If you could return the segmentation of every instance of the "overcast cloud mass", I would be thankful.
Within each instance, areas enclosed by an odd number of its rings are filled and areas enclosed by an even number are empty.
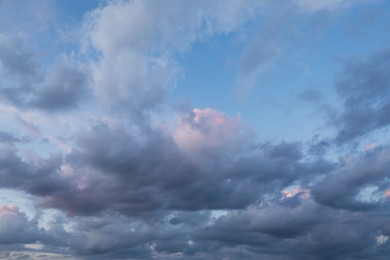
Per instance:
[[[0,4],[0,133],[0,259],[232,259],[388,259],[390,254],[390,31],[390,2],[383,0],[247,0],[196,0],[124,0],[78,1],[2,0]]]

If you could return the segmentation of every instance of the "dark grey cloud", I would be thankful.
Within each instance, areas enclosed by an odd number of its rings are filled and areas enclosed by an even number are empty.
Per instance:
[[[364,136],[377,129],[381,129],[390,123],[390,76],[388,72],[390,61],[390,50],[384,50],[377,53],[365,61],[361,61],[354,59],[347,63],[343,71],[339,76],[336,83],[336,90],[343,102],[343,108],[339,115],[333,118],[333,122],[337,125],[338,129],[337,141],[343,143]]]
[[[16,148],[11,144],[1,144],[0,161],[0,171],[1,187],[21,189],[33,195],[45,196],[51,193],[59,191],[67,186],[67,183],[63,182],[59,174],[59,167],[61,164],[61,155],[54,155],[45,160],[40,160],[33,163],[29,163],[21,159],[17,152]]]
[[[387,173],[390,166],[388,159],[387,159],[389,151],[388,147],[379,147],[371,151],[361,154],[355,158],[351,159],[345,163],[341,163],[337,170],[325,176],[323,180],[315,185],[312,190],[314,197],[318,202],[332,207],[353,210],[372,210],[379,207],[383,207],[383,202],[375,202],[364,200],[359,200],[358,195],[366,187],[371,185],[378,188],[377,195],[383,195],[389,184],[390,184],[387,178]],[[365,197],[370,196],[366,194]]]
[[[256,191],[252,188],[246,189],[246,185],[237,185],[237,180],[229,180],[224,169],[231,166],[209,161],[205,163],[193,161],[185,153],[181,152],[171,139],[158,133],[150,134],[147,140],[141,144],[129,134],[121,130],[112,130],[105,126],[98,126],[90,131],[79,136],[77,150],[68,156],[67,161],[77,169],[82,169],[78,174],[82,175],[84,171],[92,171],[87,180],[84,188],[76,191],[72,190],[59,196],[48,196],[44,201],[45,205],[63,208],[65,210],[77,214],[86,214],[108,209],[131,215],[141,212],[159,209],[174,209],[191,210],[241,208],[247,205],[256,198]],[[105,203],[101,203],[104,197]]]
[[[49,230],[42,230],[44,236],[50,237],[51,243],[41,238],[46,250],[57,248],[58,252],[77,255],[84,259],[124,259],[130,256],[135,259],[162,258],[214,259],[226,257],[237,258],[300,259],[304,258],[317,259],[369,258],[376,256],[377,249],[388,253],[386,241],[379,245],[377,237],[390,235],[385,219],[387,212],[386,200],[382,198],[380,202],[358,201],[357,194],[367,185],[378,185],[379,193],[383,194],[388,187],[386,180],[388,149],[384,147],[364,154],[351,163],[330,163],[317,157],[314,161],[307,157],[303,144],[282,142],[261,144],[249,149],[248,154],[223,160],[193,160],[179,149],[171,138],[156,130],[145,139],[136,138],[125,129],[115,129],[101,124],[77,137],[73,151],[65,158],[54,156],[34,163],[22,160],[12,146],[3,147],[1,166],[1,185],[23,190],[36,196],[38,205],[60,209],[68,214],[75,224],[70,232],[63,229],[61,220]],[[282,192],[290,185],[303,185],[296,193],[288,196]],[[69,173],[59,169],[63,163],[73,168]],[[370,225],[365,225],[366,219],[370,219]],[[60,248],[69,248],[69,252]]]
[[[314,161],[307,153],[302,143],[267,143],[254,146],[245,155],[231,157],[228,161],[220,160],[193,160],[180,150],[171,138],[157,131],[141,141],[124,129],[111,128],[105,125],[99,125],[79,135],[72,152],[65,158],[53,156],[46,159],[30,161],[21,159],[12,145],[8,144],[1,148],[0,172],[1,186],[19,189],[35,196],[40,207],[53,207],[68,213],[68,218],[74,223],[71,231],[63,229],[64,220],[56,219],[49,228],[33,230],[33,235],[25,236],[37,240],[44,245],[43,251],[75,255],[85,259],[125,259],[130,256],[136,259],[160,258],[169,259],[211,259],[228,257],[232,258],[307,259],[381,258],[378,252],[385,254],[390,251],[385,238],[390,235],[386,219],[388,215],[388,200],[384,195],[389,186],[386,176],[388,169],[388,147],[382,147],[362,153],[347,161],[336,163],[328,162],[317,155]],[[377,186],[378,201],[363,200],[357,195],[368,185]],[[33,226],[21,212],[21,224]],[[64,163],[73,169],[65,171],[61,167]]]
[[[36,219],[29,220],[25,213],[19,211],[16,207],[10,206],[1,206],[0,210],[1,214],[1,221],[0,240],[0,244],[25,243],[34,243],[37,241],[44,239],[44,233],[39,228],[36,222]]]
[[[17,188],[36,196],[41,207],[51,207],[63,210],[78,220],[77,232],[63,232],[62,237],[55,236],[55,245],[69,246],[75,253],[89,257],[96,255],[101,258],[124,257],[130,255],[137,258],[148,258],[158,255],[162,257],[178,254],[182,257],[191,258],[210,258],[232,254],[240,257],[240,250],[230,252],[228,248],[233,244],[255,247],[242,255],[253,256],[270,253],[256,247],[255,243],[264,240],[267,245],[270,236],[274,243],[282,237],[294,238],[305,232],[305,227],[318,224],[309,216],[296,221],[287,222],[277,221],[275,216],[265,216],[250,226],[261,236],[238,237],[232,241],[219,241],[218,244],[209,246],[206,237],[215,232],[213,227],[207,227],[212,221],[211,210],[225,210],[240,212],[246,212],[248,206],[260,204],[269,194],[280,199],[280,192],[299,178],[311,173],[314,165],[298,162],[304,157],[299,143],[261,144],[252,151],[252,155],[241,158],[231,158],[232,161],[216,160],[193,160],[179,149],[172,139],[157,132],[141,142],[123,129],[112,129],[101,124],[85,133],[79,135],[73,152],[65,159],[55,156],[36,162],[23,161],[12,146],[4,147],[0,163],[2,187]],[[60,166],[63,162],[73,167],[73,172],[67,173],[61,171]],[[115,224],[115,215],[126,225],[131,225],[126,229]],[[247,229],[238,220],[236,232],[246,232],[241,229]],[[205,234],[197,234],[198,230],[204,230]],[[108,217],[102,219],[97,216],[102,214]],[[139,223],[134,227],[130,223]],[[303,214],[304,209],[296,214]],[[229,229],[223,232],[234,232]]]
[[[238,248],[255,257],[262,255],[269,259],[279,259],[287,256],[287,259],[320,259],[371,258],[380,257],[376,251],[384,246],[377,244],[376,236],[385,230],[385,225],[381,224],[383,216],[363,213],[356,214],[337,210],[319,205],[309,200],[303,200],[299,205],[291,208],[286,208],[275,205],[269,205],[265,207],[226,216],[219,219],[214,225],[195,233],[196,242],[211,245],[219,249],[218,253],[223,253],[222,247]],[[366,222],[366,218],[370,218],[370,223]],[[239,256],[244,256],[243,251]]]

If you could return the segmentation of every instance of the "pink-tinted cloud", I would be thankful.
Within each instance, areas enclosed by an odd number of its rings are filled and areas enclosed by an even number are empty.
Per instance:
[[[282,192],[283,199],[293,198],[294,197],[298,195],[302,198],[307,199],[310,197],[310,191],[311,190],[300,187],[293,187],[295,188],[285,189]]]
[[[18,212],[19,210],[16,206],[12,204],[8,205],[3,204],[3,205],[0,206],[0,215],[4,216],[5,215],[11,215]]]
[[[200,109],[196,108],[192,110],[190,117],[180,117],[178,125],[174,132],[174,140],[181,149],[191,154],[198,155],[208,155],[220,152],[227,154],[234,151],[238,151],[244,146],[246,139],[250,138],[250,131],[245,128],[239,116],[233,117],[229,117],[220,112],[210,108]]]

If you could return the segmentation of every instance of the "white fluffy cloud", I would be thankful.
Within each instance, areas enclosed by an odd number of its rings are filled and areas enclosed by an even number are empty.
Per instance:
[[[136,0],[110,2],[106,5],[90,13],[85,20],[84,30],[90,46],[97,52],[99,57],[92,65],[92,72],[94,80],[94,85],[97,95],[112,104],[127,104],[130,109],[138,113],[151,108],[160,103],[165,95],[166,89],[174,86],[180,71],[180,66],[175,60],[175,55],[188,49],[194,42],[219,33],[227,33],[237,30],[239,26],[253,18],[260,3],[253,1],[193,1],[189,2],[173,0],[161,2]]]

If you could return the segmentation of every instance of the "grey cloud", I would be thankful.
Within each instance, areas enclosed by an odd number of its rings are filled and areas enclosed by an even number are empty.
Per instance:
[[[329,170],[333,165],[320,162],[312,163],[298,162],[302,156],[300,149],[300,145],[296,143],[266,144],[254,151],[254,155],[241,158],[229,158],[230,161],[207,158],[194,160],[187,154],[180,151],[172,139],[157,132],[148,134],[148,138],[141,144],[124,131],[110,129],[105,126],[99,126],[80,136],[78,140],[78,147],[74,153],[70,154],[67,160],[74,168],[97,171],[94,175],[89,177],[85,189],[76,192],[78,203],[89,202],[79,205],[71,199],[75,194],[65,194],[62,198],[55,196],[48,198],[47,204],[67,210],[76,210],[75,214],[82,214],[96,204],[95,210],[108,209],[132,215],[138,212],[163,209],[180,210],[228,209],[241,209],[260,199],[263,194],[271,191],[276,188],[281,189],[298,179],[314,172],[319,175]],[[100,202],[100,197],[105,197],[105,203]],[[95,187],[99,187],[99,191],[95,191]]]
[[[271,46],[267,43],[264,43],[260,41],[254,44],[244,53],[241,62],[241,66],[240,64],[242,70],[245,74],[250,75],[255,74],[259,70],[263,68],[271,61],[277,57],[280,51],[276,46]]]
[[[40,241],[44,239],[44,233],[38,227],[35,218],[30,221],[25,213],[21,212],[15,207],[9,207],[3,205],[0,209],[0,218],[1,222],[0,237],[0,244],[25,243],[35,243],[36,241]]]
[[[61,157],[55,155],[38,163],[30,164],[21,160],[12,148],[3,151],[1,168],[2,186],[22,189],[41,198],[40,206],[60,208],[72,215],[88,215],[107,210],[119,212],[130,216],[150,211],[167,209],[172,210],[237,209],[241,209],[259,200],[262,195],[275,189],[282,189],[296,180],[314,171],[318,174],[328,169],[331,165],[326,165],[298,162],[302,156],[299,150],[299,144],[282,143],[275,145],[268,144],[263,146],[257,154],[240,158],[231,158],[230,161],[207,158],[194,160],[178,148],[172,139],[157,132],[148,134],[148,138],[140,142],[123,130],[109,128],[102,124],[79,136],[75,149],[64,161],[73,168],[72,174],[61,174],[60,166],[62,162]]]
[[[7,102],[24,109],[39,109],[49,111],[66,110],[76,108],[86,96],[88,88],[89,82],[88,76],[86,70],[77,65],[72,64],[68,61],[61,61],[52,67],[47,76],[45,76],[45,72],[39,66],[36,55],[23,42],[16,40],[0,41],[0,60],[5,78],[0,87],[1,91],[0,98]]]
[[[66,65],[61,65],[55,69],[51,78],[47,81],[46,86],[39,91],[36,95],[36,99],[32,102],[32,106],[45,110],[49,111],[73,108],[80,104],[81,100],[86,96],[87,90],[88,80],[85,72],[78,68]]]
[[[246,206],[253,199],[254,191],[239,187],[235,183],[225,180],[224,173],[219,169],[220,165],[212,165],[212,163],[206,167],[190,160],[185,153],[180,152],[172,140],[157,133],[143,144],[139,143],[123,131],[113,131],[103,125],[80,137],[78,150],[68,157],[68,162],[77,168],[86,170],[91,167],[91,171],[98,171],[89,178],[85,189],[76,192],[77,197],[69,194],[60,197],[54,196],[45,200],[48,205],[59,207],[69,207],[75,210],[88,211],[94,204],[98,207],[94,210],[109,209],[131,215],[139,212],[160,209],[177,209],[192,210],[210,208],[233,208]],[[104,206],[101,202],[100,197],[104,197]],[[74,197],[78,199],[74,201],[70,197]],[[84,204],[78,206],[77,202]]]
[[[221,248],[228,247],[245,249],[248,255],[249,251],[256,256],[262,255],[269,259],[279,259],[288,255],[287,259],[334,259],[357,258],[371,258],[377,256],[377,248],[380,247],[376,242],[375,238],[386,226],[380,223],[383,217],[375,217],[377,214],[352,214],[320,206],[306,200],[294,208],[285,209],[270,205],[264,208],[232,214],[222,218],[214,225],[196,233],[196,242],[211,244],[219,250],[217,254],[223,252]],[[368,216],[372,224],[362,225]],[[244,255],[243,251],[240,256]]]
[[[390,53],[387,49],[374,55],[366,61],[360,61],[352,60],[345,66],[344,70],[337,80],[336,87],[338,93],[344,102],[344,106],[341,112],[333,121],[338,128],[338,134],[336,138],[338,142],[343,143],[364,136],[377,129],[381,129],[390,123],[389,108],[390,110],[390,76],[388,72],[390,61]]]
[[[39,226],[39,222],[41,219],[42,215],[40,211],[36,211],[34,216],[30,219],[25,212],[14,206],[1,205],[0,208],[0,218],[1,222],[0,227],[0,257],[7,259],[66,259],[71,258],[69,255],[69,250],[66,248],[71,240],[72,240],[71,235],[64,230],[64,222],[58,218],[52,220],[47,223],[45,228]],[[41,248],[26,247],[29,245],[37,245]],[[77,259],[79,258],[73,257],[71,259]]]
[[[12,75],[25,82],[32,80],[38,76],[38,65],[35,59],[34,52],[30,49],[25,46],[21,41],[12,41],[0,38],[0,62],[4,71]]]
[[[5,144],[1,146],[0,159],[0,172],[1,186],[7,188],[14,188],[23,190],[34,195],[45,196],[51,193],[57,192],[65,188],[67,184],[62,181],[59,175],[56,174],[61,163],[61,156],[55,155],[45,160],[38,161],[34,164],[25,162],[18,156],[15,148],[10,144]]]
[[[358,191],[367,184],[382,185],[379,192],[383,192],[387,187],[385,178],[388,166],[387,148],[383,147],[355,159],[353,163],[336,165],[319,159],[308,161],[301,143],[268,143],[256,146],[249,155],[227,161],[192,161],[176,147],[172,140],[158,132],[141,141],[125,130],[99,125],[78,137],[73,151],[63,162],[73,167],[73,172],[63,174],[58,170],[62,162],[57,156],[39,163],[23,162],[11,148],[3,149],[1,165],[1,186],[18,188],[36,196],[41,206],[62,209],[75,224],[70,232],[63,229],[64,221],[58,220],[44,233],[51,241],[42,240],[47,251],[57,247],[56,253],[73,254],[84,259],[125,259],[130,257],[137,259],[159,258],[170,259],[211,259],[227,257],[233,258],[310,259],[372,258],[389,251],[388,242],[377,243],[378,235],[390,236],[386,218],[388,211],[385,202],[366,204],[373,207],[369,210],[351,207],[349,200],[353,202]],[[302,185],[310,190],[308,194],[298,193],[290,197],[283,197],[281,191],[291,184]],[[212,211],[217,209],[223,210],[216,217]],[[330,200],[322,199],[324,194],[332,196]],[[47,191],[46,186],[56,187]]]
[[[390,184],[386,177],[390,166],[390,164],[387,158],[389,151],[388,147],[380,147],[372,151],[362,154],[358,157],[350,161],[344,165],[340,165],[335,172],[326,175],[323,180],[315,185],[312,191],[315,198],[319,203],[333,207],[347,209],[355,211],[363,210],[372,210],[379,207],[383,207],[383,202],[358,201],[357,196],[362,189],[370,185],[377,186],[383,195],[385,188]]]
[[[271,159],[272,158],[284,158],[288,160],[295,161],[297,161],[302,158],[303,155],[301,151],[301,145],[298,143],[290,143],[282,142],[282,143],[274,145],[269,145],[267,144],[260,149],[264,149]]]
[[[322,93],[319,91],[315,89],[307,89],[303,91],[298,95],[298,99],[299,98],[305,101],[310,102],[316,102],[321,101],[322,97]]]
[[[240,65],[240,77],[238,81],[239,87],[239,91],[244,93],[252,88],[255,83],[257,77],[263,72],[277,59],[281,52],[281,49],[273,42],[269,42],[262,40],[258,40],[247,48],[243,54],[241,58]]]
[[[0,131],[0,143],[9,143],[28,142],[29,140],[29,138],[27,137],[19,137],[14,134],[15,133],[4,131]]]

